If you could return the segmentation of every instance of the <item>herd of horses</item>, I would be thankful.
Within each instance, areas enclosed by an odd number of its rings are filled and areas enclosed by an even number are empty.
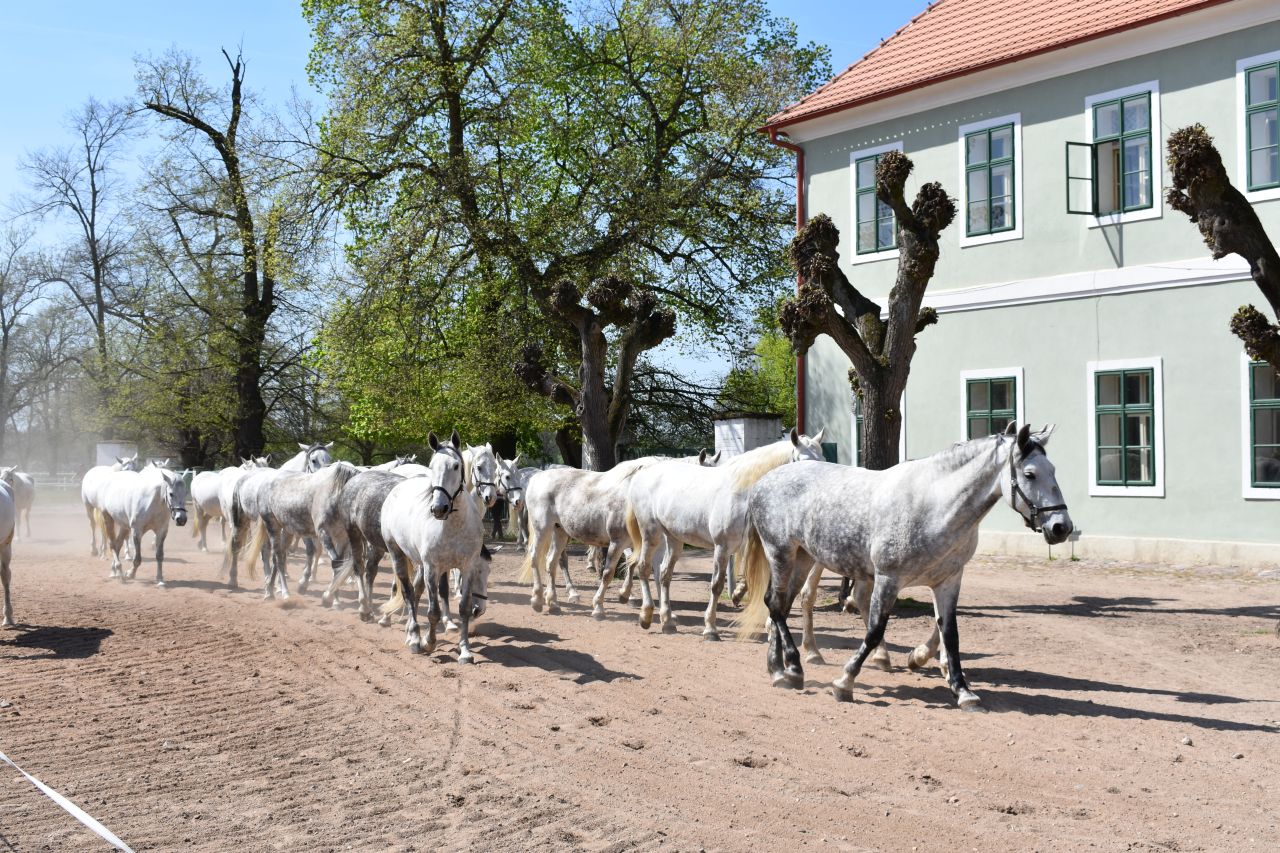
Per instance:
[[[1052,426],[1037,432],[1011,424],[1003,433],[963,442],[935,455],[875,471],[822,461],[821,432],[811,438],[793,431],[774,443],[732,457],[640,458],[599,473],[565,467],[523,468],[495,453],[491,445],[463,446],[456,431],[446,441],[430,434],[431,459],[425,466],[406,456],[369,469],[331,458],[329,444],[310,444],[277,469],[262,457],[190,478],[161,465],[139,466],[136,456],[90,470],[81,483],[93,554],[112,557],[112,576],[131,580],[139,569],[143,533],[155,533],[156,583],[163,587],[163,548],[170,521],[184,526],[190,497],[200,546],[207,550],[206,527],[212,519],[223,522],[223,573],[235,589],[240,569],[264,565],[266,599],[289,596],[286,565],[295,543],[306,554],[297,590],[305,591],[323,554],[333,571],[322,601],[337,608],[342,587],[354,581],[361,619],[374,620],[373,588],[382,558],[390,556],[394,591],[381,609],[382,625],[403,614],[407,649],[416,653],[435,650],[438,629],[458,631],[458,661],[471,663],[470,629],[487,608],[491,556],[484,543],[483,514],[502,497],[514,512],[519,540],[527,552],[520,579],[531,583],[531,608],[558,612],[557,568],[564,567],[570,600],[577,597],[564,557],[570,539],[588,545],[598,582],[591,614],[603,620],[605,595],[625,555],[626,581],[619,599],[627,602],[634,579],[641,587],[640,625],[649,629],[656,611],[650,580],[657,582],[657,617],[664,633],[677,630],[669,593],[673,572],[686,546],[711,550],[712,568],[702,632],[707,639],[720,639],[717,610],[734,557],[742,576],[732,600],[745,604],[734,625],[740,637],[767,631],[767,665],[776,686],[799,688],[804,682],[801,655],[786,621],[798,595],[804,613],[802,647],[809,663],[823,660],[813,637],[812,610],[824,569],[848,580],[866,628],[861,645],[832,686],[837,700],[851,701],[853,683],[867,658],[888,669],[883,641],[887,620],[902,587],[920,585],[932,589],[935,615],[931,636],[909,654],[908,665],[917,670],[937,657],[960,708],[980,711],[981,703],[966,681],[960,659],[956,606],[964,567],[977,548],[979,522],[1002,500],[1051,544],[1063,543],[1074,529],[1046,449]],[[18,471],[0,468],[0,546],[7,626],[11,622],[8,561],[21,503]],[[456,622],[450,607],[450,585],[458,597]],[[425,637],[418,606],[427,595]],[[122,548],[133,562],[125,572]]]

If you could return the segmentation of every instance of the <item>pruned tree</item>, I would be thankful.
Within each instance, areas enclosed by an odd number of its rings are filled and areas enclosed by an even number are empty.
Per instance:
[[[897,273],[886,310],[860,292],[839,267],[839,232],[828,216],[820,214],[809,221],[791,243],[790,257],[801,281],[796,296],[785,300],[779,308],[779,322],[798,354],[805,354],[819,335],[828,333],[851,361],[850,382],[863,407],[862,455],[866,468],[885,469],[898,462],[901,419],[900,403],[916,348],[916,335],[938,320],[935,310],[921,306],[940,254],[938,236],[955,218],[955,203],[937,182],[924,183],[909,206],[903,189],[914,164],[899,151],[883,155],[876,168],[876,197],[892,208],[896,219],[897,244],[900,251]]]
[[[1199,230],[1214,260],[1236,253],[1248,263],[1251,277],[1269,303],[1273,315],[1280,317],[1280,256],[1265,231],[1252,205],[1230,181],[1220,155],[1206,129],[1198,123],[1171,133],[1167,141],[1168,164],[1174,184],[1165,195],[1171,207],[1186,214]],[[1250,358],[1266,362],[1280,372],[1280,327],[1250,303],[1240,307],[1230,320],[1230,329],[1243,343]]]

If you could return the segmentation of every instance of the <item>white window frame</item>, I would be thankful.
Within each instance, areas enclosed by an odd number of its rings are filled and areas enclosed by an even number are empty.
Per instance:
[[[858,222],[857,199],[858,191],[856,165],[858,160],[892,151],[903,152],[903,140],[898,140],[893,142],[856,151],[850,154],[850,178],[851,218],[853,234],[853,248],[848,257],[848,263],[855,265],[899,258],[900,249],[896,246],[892,249],[859,254],[857,250],[857,232]],[[895,213],[895,232],[897,226]]]
[[[906,392],[904,391],[900,400],[900,409],[901,415],[899,441],[899,463],[907,461],[907,433],[906,429],[907,423],[906,405],[907,401]],[[854,401],[851,395],[850,424],[850,433],[852,437],[853,445],[850,454],[852,467],[857,467],[857,455],[860,442],[860,432],[857,421],[856,411],[853,407]]]
[[[1236,133],[1237,139],[1236,152],[1237,164],[1235,184],[1250,203],[1280,199],[1280,187],[1271,188],[1255,191],[1248,191],[1248,172],[1246,87],[1245,72],[1247,68],[1266,63],[1280,61],[1280,50],[1241,59],[1236,62]]]
[[[1015,418],[1018,425],[1025,424],[1024,371],[1023,367],[1012,367],[1008,368],[970,370],[960,372],[960,424],[959,441],[968,441],[967,383],[971,380],[1008,378],[1012,377],[1015,381]]]
[[[1019,239],[1023,239],[1023,190],[1024,178],[1022,160],[1022,125],[1020,112],[959,126],[958,134],[961,218],[958,244],[962,248]],[[966,139],[967,134],[1009,124],[1013,124],[1014,166],[1014,185],[1015,225],[1013,229],[973,236],[967,235],[968,217]]]
[[[1162,357],[1088,362],[1086,366],[1086,393],[1088,425],[1088,495],[1093,496],[1136,497],[1165,497],[1165,437],[1163,427],[1163,394]],[[1152,371],[1153,395],[1153,435],[1155,439],[1155,484],[1151,486],[1130,486],[1098,485],[1097,480],[1097,445],[1096,374],[1102,371],[1148,369]]]
[[[1252,361],[1247,354],[1242,352],[1240,356],[1241,394],[1241,419],[1242,497],[1247,500],[1280,500],[1280,488],[1267,488],[1252,486],[1253,474],[1251,415],[1251,383],[1250,368]]]
[[[1092,216],[1085,218],[1090,229],[1139,221],[1163,218],[1163,183],[1164,165],[1159,82],[1155,80],[1089,96],[1085,100],[1085,138],[1091,146],[1094,142],[1093,108],[1095,104],[1146,92],[1150,92],[1150,111],[1149,122],[1151,130],[1152,164],[1152,183],[1153,205],[1148,209],[1113,213],[1100,216]],[[1096,181],[1097,175],[1091,175],[1091,180]]]

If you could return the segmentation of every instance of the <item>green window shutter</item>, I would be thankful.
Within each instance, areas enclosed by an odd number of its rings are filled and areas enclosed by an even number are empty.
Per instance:
[[[1016,381],[1014,376],[966,380],[966,411],[967,439],[979,438],[1002,432],[1015,419],[1016,407]]]
[[[1009,124],[970,133],[965,136],[965,173],[967,209],[964,213],[967,236],[978,236],[1010,230],[1015,227],[1014,186],[1016,179],[1014,164],[1014,140],[1013,125]]]
[[[1280,76],[1280,62],[1271,62],[1245,70],[1245,122],[1247,185],[1249,190],[1259,190],[1280,187]]]
[[[821,447],[825,461],[832,463],[838,463],[838,444],[835,442],[822,442]]]
[[[1254,362],[1249,365],[1250,378],[1249,385],[1250,452],[1251,486],[1258,488],[1280,488],[1280,374],[1266,362]]]
[[[1097,215],[1097,205],[1094,179],[1094,147],[1091,143],[1066,142],[1066,168],[1067,214],[1078,214]]]
[[[883,155],[879,154],[858,159],[854,165],[856,237],[856,254],[867,254],[896,248],[896,225],[893,210],[876,196],[875,170]]]
[[[1155,454],[1154,371],[1150,369],[1129,370],[1101,371],[1095,374],[1095,409],[1097,484],[1121,486],[1155,486]]]

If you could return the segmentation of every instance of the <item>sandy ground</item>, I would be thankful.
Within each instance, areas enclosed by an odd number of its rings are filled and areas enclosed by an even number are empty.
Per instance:
[[[991,713],[960,713],[936,669],[922,676],[904,670],[905,652],[928,633],[928,611],[907,601],[888,629],[895,671],[865,670],[856,704],[836,704],[826,687],[856,643],[853,619],[825,606],[817,620],[829,664],[808,667],[805,691],[772,689],[761,643],[705,643],[699,636],[707,560],[687,559],[674,589],[682,629],[674,637],[639,629],[634,606],[611,603],[607,622],[592,621],[585,603],[556,616],[531,612],[509,548],[496,557],[491,609],[475,644],[478,666],[459,667],[451,640],[429,656],[412,657],[402,648],[402,630],[361,623],[349,605],[334,613],[321,607],[317,591],[268,605],[257,590],[230,592],[218,582],[218,557],[196,552],[187,529],[171,531],[164,591],[154,587],[150,545],[137,582],[108,581],[106,563],[89,557],[84,518],[69,509],[36,509],[36,538],[15,545],[14,596],[19,629],[0,632],[0,750],[83,807],[138,850],[750,850],[1277,850],[1280,842],[1280,676],[1280,579],[1250,570],[1174,570],[1068,561],[980,560],[970,565],[962,598],[961,629],[968,674]],[[107,848],[7,768],[0,769],[0,851],[98,850]]]

